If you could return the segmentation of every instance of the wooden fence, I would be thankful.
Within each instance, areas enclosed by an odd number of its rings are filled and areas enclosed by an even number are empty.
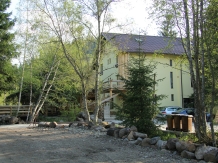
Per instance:
[[[16,105],[12,106],[0,106],[0,116],[5,115],[16,116],[17,111],[18,107],[19,106]],[[18,113],[18,117],[27,116],[28,114],[29,111],[29,114],[32,114],[32,109],[33,111],[34,106],[26,105],[21,105]]]

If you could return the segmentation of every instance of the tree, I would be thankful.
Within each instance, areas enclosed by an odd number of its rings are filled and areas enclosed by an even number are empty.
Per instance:
[[[218,95],[218,87],[217,89],[218,76],[216,72],[218,71],[217,60],[218,62],[218,31],[217,33],[218,26],[217,9],[218,1],[216,0],[210,0],[208,6],[206,10],[206,18],[204,24],[204,36],[205,50],[206,62],[205,66],[206,71],[205,72],[206,84],[205,89],[206,104],[210,109],[211,116],[214,112],[214,108],[218,103],[217,99]],[[216,146],[216,140],[214,132],[213,124],[213,120],[211,117],[210,121],[211,131],[212,135],[213,145]]]
[[[100,95],[100,86],[99,77],[100,75],[99,70],[101,61],[103,54],[103,49],[104,43],[102,39],[101,34],[101,33],[106,31],[105,27],[107,26],[111,26],[111,24],[115,22],[115,19],[111,17],[111,16],[108,11],[109,10],[112,3],[117,1],[115,0],[81,0],[81,3],[84,9],[83,11],[87,14],[92,17],[95,22],[91,24],[95,26],[96,26],[96,33],[93,31],[95,31],[92,27],[92,26],[85,25],[88,29],[95,39],[96,46],[94,59],[93,64],[93,69],[95,72],[95,104],[94,119],[94,123],[97,123],[99,109],[101,108]],[[110,29],[111,28],[107,29],[110,30]],[[82,23],[85,24],[87,23]]]
[[[190,74],[193,87],[194,97],[195,117],[194,122],[196,134],[200,142],[209,142],[210,140],[207,134],[206,120],[205,115],[206,113],[205,100],[205,53],[204,30],[205,12],[204,12],[207,6],[206,1],[200,0],[184,0],[168,1],[166,2],[162,0],[155,0],[155,10],[157,10],[157,13],[165,13],[165,8],[170,6],[172,10],[171,14],[173,15],[176,23],[176,28],[182,40],[182,43],[185,51],[185,55],[188,61]]]
[[[155,76],[154,72],[155,66],[154,64],[146,62],[145,58],[139,56],[139,58],[132,58],[131,63],[127,68],[128,78],[121,77],[125,84],[125,88],[126,92],[122,94],[123,102],[122,106],[116,106],[117,110],[116,117],[124,121],[122,122],[127,126],[135,125],[140,132],[145,132],[149,135],[155,134],[156,127],[152,120],[157,113],[158,107],[158,102],[165,97],[162,95],[155,95],[155,85],[161,80],[155,80],[154,76]]]
[[[13,89],[13,83],[15,79],[14,73],[15,67],[12,66],[11,62],[11,58],[14,57],[15,53],[15,47],[13,43],[14,35],[14,34],[9,31],[14,25],[15,24],[15,20],[10,19],[11,13],[7,13],[6,11],[10,4],[10,0],[2,0],[0,4],[0,84],[0,94],[3,92]]]
[[[172,38],[176,37],[176,33],[177,34],[175,30],[173,29],[175,26],[174,20],[173,19],[173,15],[169,14],[166,14],[163,21],[162,22],[160,28],[159,35],[161,36],[170,37],[174,37]]]
[[[33,13],[30,20],[32,33],[36,33],[40,36],[37,37],[37,41],[43,43],[48,43],[52,40],[49,38],[53,38],[52,41],[57,42],[61,45],[62,52],[76,73],[80,80],[81,92],[83,100],[83,110],[86,114],[88,122],[90,119],[87,103],[87,95],[90,89],[89,87],[92,83],[92,65],[91,67],[92,59],[92,50],[88,44],[93,43],[93,39],[88,31],[83,29],[85,28],[81,22],[82,17],[79,4],[69,0],[65,1],[58,0],[54,1],[50,0],[45,1],[43,0],[29,0],[30,5],[29,10],[30,14]]]

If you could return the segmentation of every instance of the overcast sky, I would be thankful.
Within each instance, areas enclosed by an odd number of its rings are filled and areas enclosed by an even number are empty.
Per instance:
[[[133,33],[138,34],[140,30],[141,31],[145,31],[147,35],[157,35],[157,31],[158,31],[155,21],[150,19],[147,11],[148,10],[147,8],[149,7],[152,0],[122,0],[122,2],[119,2],[113,5],[113,14],[115,18],[116,18],[118,22],[125,23],[126,19],[130,20],[135,23],[128,26],[126,32],[130,31]],[[16,17],[16,6],[17,8],[20,0],[11,0],[11,5],[9,10],[7,11],[12,11],[14,17],[15,15]]]

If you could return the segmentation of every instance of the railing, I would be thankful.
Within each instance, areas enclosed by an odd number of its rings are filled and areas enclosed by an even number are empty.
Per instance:
[[[110,80],[103,83],[103,87],[104,91],[106,89],[124,89],[124,82],[121,80]]]
[[[0,106],[0,116],[3,115],[8,115],[13,116],[11,115],[16,115],[18,107],[19,106]],[[28,112],[30,113],[28,114],[31,114],[34,107],[34,106],[25,105],[21,105],[18,113],[18,116],[27,116]]]

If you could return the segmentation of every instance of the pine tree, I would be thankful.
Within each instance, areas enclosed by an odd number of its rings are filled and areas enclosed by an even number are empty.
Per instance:
[[[152,120],[157,113],[158,103],[159,100],[163,99],[164,95],[155,95],[155,86],[159,80],[155,82],[154,73],[155,65],[150,63],[146,65],[145,58],[137,58],[139,59],[132,58],[132,64],[128,68],[128,79],[123,78],[121,77],[125,84],[125,88],[126,92],[121,95],[123,99],[123,103],[121,107],[116,105],[117,111],[116,115],[117,119],[121,119],[126,126],[135,125],[140,132],[144,132],[150,135],[155,135],[156,127]]]
[[[8,84],[11,83],[13,79],[13,68],[11,62],[11,58],[14,56],[15,52],[14,44],[12,42],[14,38],[14,34],[10,33],[9,30],[14,26],[15,22],[15,20],[10,19],[11,13],[6,13],[7,8],[10,6],[10,0],[1,0],[0,7],[0,84],[0,93],[7,90],[12,87]]]

